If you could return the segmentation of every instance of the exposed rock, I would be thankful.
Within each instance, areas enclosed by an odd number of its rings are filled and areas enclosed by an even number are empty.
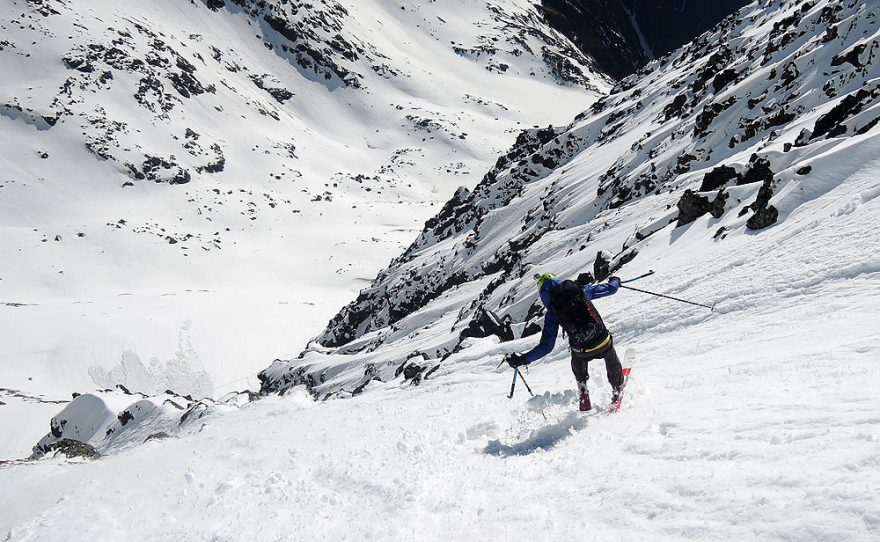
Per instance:
[[[299,385],[304,385],[312,395],[316,395],[314,389],[319,383],[317,379],[309,372],[307,367],[301,367],[295,368],[287,366],[286,362],[277,358],[270,367],[260,372],[257,376],[261,383],[260,395],[265,395],[269,393],[286,390]],[[285,367],[285,371],[280,377],[275,374],[273,370],[277,366],[281,366]]]
[[[775,223],[778,218],[778,211],[774,206],[770,205],[771,206],[759,208],[752,217],[750,217],[746,224],[749,229],[758,230],[765,228]]]
[[[709,214],[714,218],[720,218],[724,213],[725,209],[725,205],[729,197],[729,194],[723,190],[720,190],[717,195],[715,199],[711,202],[709,210]]]
[[[862,43],[856,45],[847,51],[844,52],[837,55],[832,59],[831,66],[839,66],[845,63],[848,63],[857,68],[863,67],[860,57],[867,47],[867,43]]]
[[[720,190],[714,199],[710,202],[708,197],[700,195],[688,188],[684,193],[678,202],[677,207],[679,211],[677,218],[677,227],[687,224],[706,214],[710,214],[715,218],[719,218],[723,215],[726,202],[729,196],[724,190]]]
[[[731,69],[727,69],[718,73],[713,80],[713,88],[716,94],[720,91],[731,82],[735,81],[739,74],[735,70]]]
[[[127,410],[125,410],[117,416],[117,418],[121,425],[124,426],[130,421],[134,419],[132,413]]]
[[[682,116],[684,112],[687,101],[687,94],[679,94],[663,110],[664,122],[668,121],[673,118]]]
[[[743,185],[758,182],[764,182],[766,183],[772,181],[774,177],[774,173],[770,167],[770,161],[762,157],[753,156],[749,168],[743,176],[737,180],[737,185]]]
[[[698,192],[714,191],[724,186],[729,182],[736,179],[738,181],[741,177],[735,168],[725,165],[721,165],[706,173],[700,186]]]
[[[420,375],[425,369],[425,368],[415,363],[408,363],[404,368],[402,372],[405,380],[410,380],[414,379]]]
[[[534,335],[542,332],[542,326],[536,322],[529,322],[525,327],[522,332],[521,337],[522,338]]]
[[[856,135],[863,135],[872,129],[880,123],[880,116],[873,119],[863,126],[855,130]]]
[[[503,342],[514,340],[514,335],[510,325],[510,321],[506,318],[502,320],[493,312],[488,310],[479,310],[476,316],[460,334],[461,339],[469,337],[482,338],[494,335],[498,337]]]
[[[880,87],[876,86],[871,90],[863,88],[846,96],[826,114],[817,119],[810,139],[816,139],[824,135],[828,138],[839,136],[847,133],[847,127],[843,124],[846,120],[859,113],[870,103],[880,96]]]
[[[714,102],[706,105],[701,113],[695,117],[694,135],[701,136],[707,135],[708,129],[717,116],[726,109],[733,105],[737,101],[734,96],[723,102]]]
[[[609,276],[613,276],[628,263],[635,259],[638,254],[638,248],[633,247],[617,255],[611,262],[609,270]]]
[[[768,205],[769,201],[773,194],[773,190],[771,186],[772,179],[764,182],[758,193],[756,200],[749,206],[754,212],[753,216],[749,218],[746,224],[747,228],[753,230],[759,230],[767,227],[775,223],[778,218],[778,211],[773,205]]]
[[[597,282],[601,282],[610,276],[610,266],[612,258],[611,252],[601,251],[597,253],[594,263],[593,275]]]
[[[153,433],[146,437],[144,441],[145,443],[154,440],[161,440],[166,439],[171,437],[167,432],[161,431],[159,432]]]
[[[271,78],[268,73],[261,76],[255,75],[250,76],[251,81],[259,88],[267,92],[277,101],[282,104],[294,96],[293,93],[277,84],[273,86],[266,82],[266,80]]]
[[[68,438],[64,438],[40,448],[41,455],[53,452],[60,453],[69,458],[73,458],[80,457],[88,459],[96,459],[102,456],[91,444],[81,442]]]

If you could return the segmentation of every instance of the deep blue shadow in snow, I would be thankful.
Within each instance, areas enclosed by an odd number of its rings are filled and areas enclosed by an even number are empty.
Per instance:
[[[570,436],[572,430],[576,431],[585,428],[588,423],[588,417],[578,412],[572,412],[565,416],[561,421],[544,426],[536,430],[527,438],[520,442],[511,444],[504,444],[497,440],[490,441],[483,450],[484,454],[503,456],[519,456],[528,455],[537,451],[550,449],[566,437]]]

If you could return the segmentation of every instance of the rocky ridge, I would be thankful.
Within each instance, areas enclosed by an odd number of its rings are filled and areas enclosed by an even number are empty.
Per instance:
[[[875,137],[880,111],[877,53],[880,49],[877,11],[863,2],[765,1],[742,10],[693,43],[651,64],[642,74],[623,79],[612,92],[565,127],[526,131],[472,192],[461,188],[402,255],[334,319],[297,360],[278,361],[260,374],[265,393],[304,383],[321,396],[343,394],[372,380],[393,381],[407,364],[403,344],[416,344],[420,368],[435,368],[471,343],[459,333],[491,311],[520,334],[535,331],[543,311],[532,293],[531,274],[552,264],[554,271],[574,273],[591,268],[599,281],[631,264],[662,230],[673,242],[689,224],[710,220],[705,242],[722,244],[729,235],[761,235],[802,203],[796,192],[809,184],[823,158],[848,148],[853,142]]]

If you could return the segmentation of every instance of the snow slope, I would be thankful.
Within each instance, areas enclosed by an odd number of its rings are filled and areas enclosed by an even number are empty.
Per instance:
[[[500,344],[490,338],[480,340],[419,386],[411,388],[402,378],[350,399],[315,402],[302,386],[188,426],[175,438],[159,440],[89,463],[68,463],[58,458],[0,468],[0,527],[9,540],[68,540],[72,534],[110,539],[300,540],[321,537],[392,540],[411,539],[610,540],[873,540],[880,536],[880,423],[875,402],[880,389],[877,336],[876,277],[851,269],[817,287],[813,281],[826,254],[794,256],[759,242],[760,253],[776,254],[773,264],[793,270],[776,280],[755,280],[767,268],[742,256],[683,252],[680,267],[709,293],[716,281],[743,292],[742,308],[707,315],[620,293],[600,303],[621,345],[636,346],[638,356],[621,412],[578,415],[564,351],[525,375],[539,399],[531,401],[520,384],[512,401],[506,398],[511,374],[492,370],[502,352],[527,347],[531,340]],[[842,235],[863,230],[880,212],[874,199],[832,219],[833,207],[822,214]],[[594,404],[604,409],[610,397],[601,363],[591,365]],[[800,237],[806,246],[836,241],[828,228],[814,228]],[[836,331],[829,334],[824,311],[841,305],[848,310],[835,312]],[[709,255],[726,263],[723,270],[704,271]],[[821,350],[803,338],[824,336]]]
[[[0,26],[0,250],[0,382],[21,394],[58,400],[80,392],[122,384],[135,392],[215,394],[256,385],[254,373],[275,357],[293,355],[401,249],[460,183],[471,187],[522,126],[563,121],[592,102],[610,85],[566,39],[545,25],[529,2],[514,0],[443,3],[399,2],[251,2],[4,0]],[[20,457],[45,430],[27,429],[0,457]],[[0,426],[16,425],[0,407]]]

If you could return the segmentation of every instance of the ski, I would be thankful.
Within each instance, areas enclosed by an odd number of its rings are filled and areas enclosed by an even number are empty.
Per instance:
[[[612,402],[608,410],[609,414],[615,413],[620,409],[623,397],[623,393],[625,392],[628,382],[635,356],[635,353],[633,349],[627,349],[624,356],[624,363],[623,372],[624,380],[620,395],[619,396],[617,401]]]
[[[621,393],[617,401],[612,402],[609,408],[609,414],[617,412],[620,408],[622,402],[623,396],[623,391],[625,390],[629,377],[631,369],[630,367],[623,368],[624,382],[622,390],[621,388]]]

